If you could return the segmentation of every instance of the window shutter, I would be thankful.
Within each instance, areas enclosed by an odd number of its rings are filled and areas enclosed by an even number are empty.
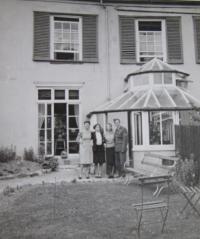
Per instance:
[[[182,40],[181,22],[181,18],[179,17],[167,17],[166,20],[166,25],[167,43],[167,53],[168,63],[175,64],[179,64],[183,63],[183,59]]]
[[[200,63],[200,16],[196,17],[193,17],[194,26],[194,30],[195,46],[195,51],[196,59],[196,63]]]
[[[120,40],[120,62],[126,64],[136,63],[136,49],[135,30],[135,22],[133,17],[127,16],[120,16],[119,18],[119,22]]]
[[[34,12],[34,43],[33,58],[34,60],[43,61],[50,60],[50,16],[48,12]]]
[[[98,62],[98,31],[97,16],[93,15],[84,15],[82,18],[82,29],[83,55],[83,61],[85,62],[94,63]]]

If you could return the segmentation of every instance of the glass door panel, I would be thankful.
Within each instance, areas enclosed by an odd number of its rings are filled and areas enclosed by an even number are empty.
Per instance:
[[[69,154],[78,154],[79,152],[79,145],[76,141],[77,135],[78,137],[79,129],[79,105],[77,104],[69,104],[68,107],[68,115],[69,137],[68,135],[69,143]]]
[[[67,149],[67,117],[66,119],[67,112],[66,103],[54,103],[54,136],[55,150],[54,154],[56,155],[60,155],[62,151]]]

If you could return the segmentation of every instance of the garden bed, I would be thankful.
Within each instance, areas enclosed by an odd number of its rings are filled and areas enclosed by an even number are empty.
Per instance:
[[[44,184],[40,186],[33,186],[20,189],[6,196],[1,194],[0,199],[1,203],[0,208],[0,238],[10,238],[21,239],[25,238],[40,239],[84,239],[131,239],[136,238],[135,234],[136,216],[131,205],[136,202],[140,201],[140,190],[139,186],[131,185],[127,186],[120,183],[100,183],[72,183],[71,184],[63,183],[58,185],[52,184]],[[185,200],[178,195],[173,193],[171,199],[169,215],[165,233],[160,234],[160,224],[152,224],[145,227],[142,231],[142,239],[198,239],[200,233],[199,218],[192,214],[187,218],[182,217],[178,217],[178,213]],[[147,201],[152,195],[151,189],[146,189],[145,193]],[[153,215],[149,215],[148,219],[152,222],[154,221],[153,217],[160,218],[160,215]],[[166,196],[163,192],[162,197]]]

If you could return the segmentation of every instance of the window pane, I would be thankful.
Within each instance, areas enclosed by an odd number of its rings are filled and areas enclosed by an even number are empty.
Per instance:
[[[141,145],[143,144],[142,129],[142,114],[141,112],[138,112],[134,113],[134,125],[135,141],[135,145]]]
[[[47,115],[50,115],[51,117],[51,104],[47,104]]]
[[[52,154],[52,144],[53,143],[49,142],[47,144],[47,154]]]
[[[47,128],[51,128],[51,117],[48,117],[47,120]]]
[[[164,73],[164,84],[172,84],[172,73]]]
[[[77,135],[78,137],[79,130],[80,129],[69,129],[69,141],[76,141]]]
[[[69,153],[71,154],[75,154],[79,153],[79,144],[75,142],[69,142]]]
[[[69,116],[74,116],[72,115],[79,116],[79,105],[77,104],[74,105],[70,104],[69,106],[69,110],[68,113],[69,111]]]
[[[38,90],[38,99],[41,100],[50,100],[51,98],[51,90],[45,90],[47,89],[43,90]]]
[[[154,84],[162,84],[162,73],[155,73],[153,74],[154,78]]]
[[[51,130],[47,130],[47,141],[51,141],[52,136],[51,132],[52,134]]]
[[[44,130],[40,130],[39,133],[39,141],[45,141],[45,131]]]
[[[55,99],[58,100],[65,99],[65,90],[55,90]]]
[[[69,117],[69,128],[78,128],[79,124],[79,118],[77,117]]]
[[[40,129],[44,129],[45,127],[45,117],[39,117],[38,120],[38,128]]]
[[[38,104],[38,111],[39,117],[42,116],[46,115],[45,114],[45,104]]]
[[[160,123],[160,112],[149,112],[149,133],[150,141],[150,145],[159,145],[161,144],[161,140]]]
[[[162,117],[162,139],[163,137],[162,143],[166,145],[171,144],[173,144],[173,121],[172,112],[163,112],[161,113]]]
[[[79,98],[79,90],[69,90],[69,99],[74,100],[78,100]]]
[[[139,30],[142,31],[161,31],[161,22],[159,21],[139,21]]]

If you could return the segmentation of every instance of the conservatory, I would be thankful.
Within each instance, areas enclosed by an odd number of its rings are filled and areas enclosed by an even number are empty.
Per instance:
[[[200,101],[195,98],[187,92],[187,88],[189,80],[187,78],[189,74],[175,69],[157,58],[156,57],[142,66],[136,71],[128,75],[125,79],[127,86],[127,90],[122,94],[116,98],[96,108],[91,114],[92,115],[104,114],[106,119],[110,113],[123,112],[127,114],[129,138],[129,156],[131,157],[139,152],[141,153],[147,151],[159,151],[172,154],[175,153],[175,125],[179,124],[180,116],[180,112],[192,110],[200,108]]]

